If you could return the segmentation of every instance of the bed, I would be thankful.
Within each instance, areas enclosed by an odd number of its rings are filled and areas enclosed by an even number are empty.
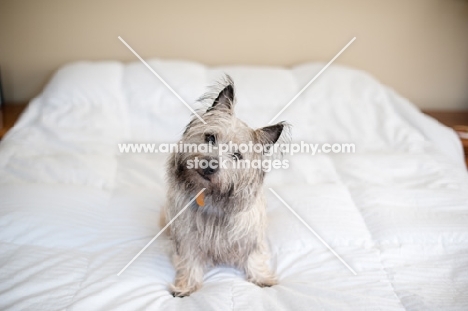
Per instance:
[[[364,72],[341,66],[331,66],[277,119],[292,123],[292,141],[314,143],[355,143],[356,152],[348,154],[300,154],[289,156],[290,169],[271,171],[266,179],[265,189],[268,203],[268,241],[272,254],[271,265],[278,274],[279,284],[270,288],[260,288],[246,281],[241,272],[229,267],[216,267],[206,274],[203,287],[189,297],[173,298],[167,287],[176,274],[170,260],[170,240],[163,234],[118,277],[117,273],[159,232],[159,211],[165,199],[164,163],[167,155],[160,153],[120,153],[118,143],[176,143],[190,117],[190,111],[140,62],[127,63],[109,62],[74,62],[59,69],[39,96],[32,100],[19,121],[0,144],[0,310],[468,310],[468,175],[464,166],[461,146],[454,132],[421,113],[414,105]],[[307,63],[290,68],[243,66],[209,67],[192,62],[151,59],[149,63],[183,99],[195,107],[197,98],[226,72],[235,80],[237,92],[236,114],[253,127],[264,126],[325,64]],[[358,274],[353,275],[267,188],[273,188]]]

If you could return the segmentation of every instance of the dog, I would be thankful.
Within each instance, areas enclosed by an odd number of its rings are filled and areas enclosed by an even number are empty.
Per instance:
[[[174,297],[183,297],[189,295],[201,287],[206,269],[217,265],[228,265],[238,268],[245,273],[247,280],[261,287],[269,287],[277,284],[277,277],[268,266],[269,250],[265,240],[266,218],[266,205],[263,189],[265,170],[254,166],[239,168],[235,163],[265,159],[267,153],[250,151],[243,153],[237,149],[221,153],[214,150],[203,152],[184,152],[180,150],[169,157],[167,168],[168,190],[166,203],[161,214],[161,224],[165,224],[174,218],[185,207],[189,205],[170,225],[168,229],[174,250],[173,261],[176,271],[175,283],[170,285],[170,289]],[[254,130],[234,115],[235,96],[234,83],[230,77],[226,76],[219,91],[203,98],[205,102],[211,102],[211,106],[200,112],[206,124],[195,117],[189,122],[182,136],[182,143],[215,148],[220,144],[245,144],[251,142],[265,146],[265,150],[279,142],[280,137],[286,137],[289,124],[282,122]],[[222,160],[226,166],[194,167],[188,164],[198,160],[220,165]],[[195,195],[205,189],[195,201]]]

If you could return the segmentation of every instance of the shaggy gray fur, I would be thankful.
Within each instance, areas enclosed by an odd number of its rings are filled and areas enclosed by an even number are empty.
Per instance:
[[[211,266],[222,264],[232,265],[244,271],[248,280],[260,286],[271,286],[277,283],[275,275],[268,267],[269,253],[265,240],[266,216],[265,198],[262,187],[265,174],[263,170],[256,168],[246,168],[242,169],[230,167],[207,173],[199,169],[187,169],[187,161],[195,158],[202,159],[218,159],[219,155],[217,150],[210,153],[175,153],[170,156],[167,166],[167,175],[169,186],[166,205],[161,215],[161,224],[171,219],[204,187],[205,205],[200,207],[195,201],[168,228],[174,247],[173,263],[176,269],[176,279],[171,289],[174,296],[187,296],[201,287],[204,273]],[[193,118],[187,126],[182,138],[183,143],[208,144],[207,139],[215,139],[215,144],[232,142],[238,144],[252,142],[266,145],[277,143],[280,138],[288,139],[287,124],[281,122],[275,125],[253,130],[235,116],[233,108],[235,104],[234,85],[231,78],[226,76],[222,90],[202,98],[204,102],[210,101],[212,105],[203,112],[202,117],[208,124],[204,124],[197,118]],[[220,159],[228,159],[232,167],[239,158],[237,153],[223,153]],[[265,155],[253,152],[240,155],[245,160],[264,159]]]

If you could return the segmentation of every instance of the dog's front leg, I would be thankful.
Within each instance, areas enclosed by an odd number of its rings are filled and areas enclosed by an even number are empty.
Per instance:
[[[277,284],[277,279],[274,273],[270,269],[268,265],[268,261],[269,257],[267,251],[264,249],[259,249],[252,252],[245,263],[243,269],[245,272],[248,281],[253,283],[261,287],[269,287]]]
[[[181,255],[175,254],[173,259],[174,265],[176,269],[176,276],[175,281],[173,285],[171,285],[171,292],[174,297],[183,297],[189,295],[200,288],[202,284],[204,275],[204,267],[198,259],[199,258],[191,258],[185,254]]]

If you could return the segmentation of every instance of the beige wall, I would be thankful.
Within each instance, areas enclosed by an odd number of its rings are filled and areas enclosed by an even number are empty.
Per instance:
[[[336,62],[366,70],[423,108],[468,108],[468,0],[395,0],[235,1],[212,0],[193,1],[51,0],[0,0],[0,62],[6,99],[16,101],[28,99],[38,94],[53,72],[61,65],[69,61],[114,59],[128,61],[136,59],[116,37],[120,35],[144,57],[179,58],[199,61],[208,64],[235,64],[291,65],[307,61],[329,61],[354,35],[358,39]]]

